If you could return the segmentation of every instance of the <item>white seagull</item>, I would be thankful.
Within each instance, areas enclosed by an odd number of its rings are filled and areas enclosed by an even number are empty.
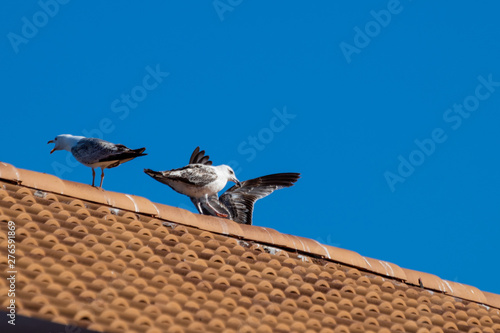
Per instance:
[[[181,168],[167,171],[154,171],[150,169],[144,169],[144,172],[156,180],[167,185],[177,192],[189,196],[191,200],[198,199],[206,201],[208,206],[211,204],[207,201],[209,196],[215,195],[225,187],[228,181],[233,181],[238,187],[240,183],[236,177],[232,168],[226,165],[212,166],[207,157],[203,164],[199,163],[191,163]],[[201,212],[201,200],[196,208]]]
[[[191,199],[201,214],[228,218],[238,223],[251,225],[254,206],[256,201],[267,196],[276,190],[293,186],[296,181],[300,178],[300,173],[279,173],[260,177],[241,182],[239,187],[233,186],[226,191],[219,197],[215,194],[202,198],[191,198]],[[200,151],[198,146],[191,156],[190,164],[211,164],[209,157],[204,155],[204,151]]]
[[[50,151],[51,155],[55,150],[66,150],[72,153],[76,160],[84,165],[92,168],[92,186],[94,186],[95,178],[95,168],[102,168],[101,179],[99,187],[102,187],[104,175],[104,169],[117,167],[119,165],[140,156],[145,156],[144,152],[146,148],[131,149],[121,144],[116,144],[97,138],[87,138],[83,136],[76,136],[68,134],[63,134],[58,136],[53,140],[48,141],[48,144],[53,143],[55,144],[54,148]]]

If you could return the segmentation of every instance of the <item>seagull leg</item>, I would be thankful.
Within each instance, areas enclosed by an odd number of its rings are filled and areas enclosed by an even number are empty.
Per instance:
[[[92,179],[92,185],[94,188],[95,184],[94,186],[95,176],[95,171],[93,167],[92,170],[92,176],[93,174]]]
[[[203,215],[203,211],[201,206],[201,202],[198,200],[196,203],[196,207],[201,215],[202,213]]]
[[[103,181],[104,175],[104,168],[101,168],[102,171],[101,176],[100,186],[98,187],[102,188]]]

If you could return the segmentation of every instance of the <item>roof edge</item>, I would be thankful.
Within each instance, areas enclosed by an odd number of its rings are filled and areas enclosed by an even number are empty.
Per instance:
[[[282,233],[271,228],[239,224],[230,220],[198,214],[194,214],[187,210],[153,202],[146,198],[134,195],[108,191],[77,182],[63,180],[53,175],[17,168],[10,164],[0,162],[0,179],[35,189],[59,194],[138,213],[145,214],[177,223],[224,235],[267,244],[281,248],[299,252],[350,266],[385,277],[399,280],[409,284],[444,293],[449,295],[500,309],[500,295],[482,291],[475,287],[441,279],[435,275],[409,269],[405,269],[389,262],[365,257],[353,251],[322,244],[312,239]]]

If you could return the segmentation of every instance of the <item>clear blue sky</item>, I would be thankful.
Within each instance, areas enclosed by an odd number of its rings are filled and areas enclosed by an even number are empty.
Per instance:
[[[2,160],[22,168],[59,175],[62,179],[91,183],[91,170],[66,159],[66,152],[49,153],[47,141],[62,133],[96,136],[134,148],[146,146],[148,155],[106,172],[104,189],[144,196],[150,200],[195,211],[189,199],[146,176],[142,168],[165,170],[184,166],[196,145],[206,149],[216,164],[232,163],[240,180],[278,172],[301,172],[302,177],[294,188],[281,190],[256,203],[255,224],[314,239],[408,268],[435,274],[445,279],[473,285],[483,290],[499,293],[498,270],[500,247],[500,160],[498,156],[500,109],[500,6],[497,1],[440,3],[425,1],[253,1],[227,0],[199,2],[186,1],[114,2],[59,0],[23,1],[7,0],[0,3],[0,69],[2,121]]]

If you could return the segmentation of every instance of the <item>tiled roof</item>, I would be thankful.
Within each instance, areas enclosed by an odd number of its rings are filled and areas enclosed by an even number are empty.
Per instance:
[[[372,332],[387,333],[391,331],[425,333],[470,332],[500,332],[500,295],[480,291],[474,287],[443,280],[434,275],[402,268],[394,264],[366,257],[351,251],[321,244],[314,240],[284,234],[272,229],[238,224],[228,220],[193,214],[188,211],[152,202],[143,197],[100,190],[87,185],[62,180],[54,176],[16,168],[0,162],[0,303],[4,310],[9,302],[7,276],[7,221],[14,221],[16,226],[16,304],[19,315],[106,332],[319,332],[351,333]]]

